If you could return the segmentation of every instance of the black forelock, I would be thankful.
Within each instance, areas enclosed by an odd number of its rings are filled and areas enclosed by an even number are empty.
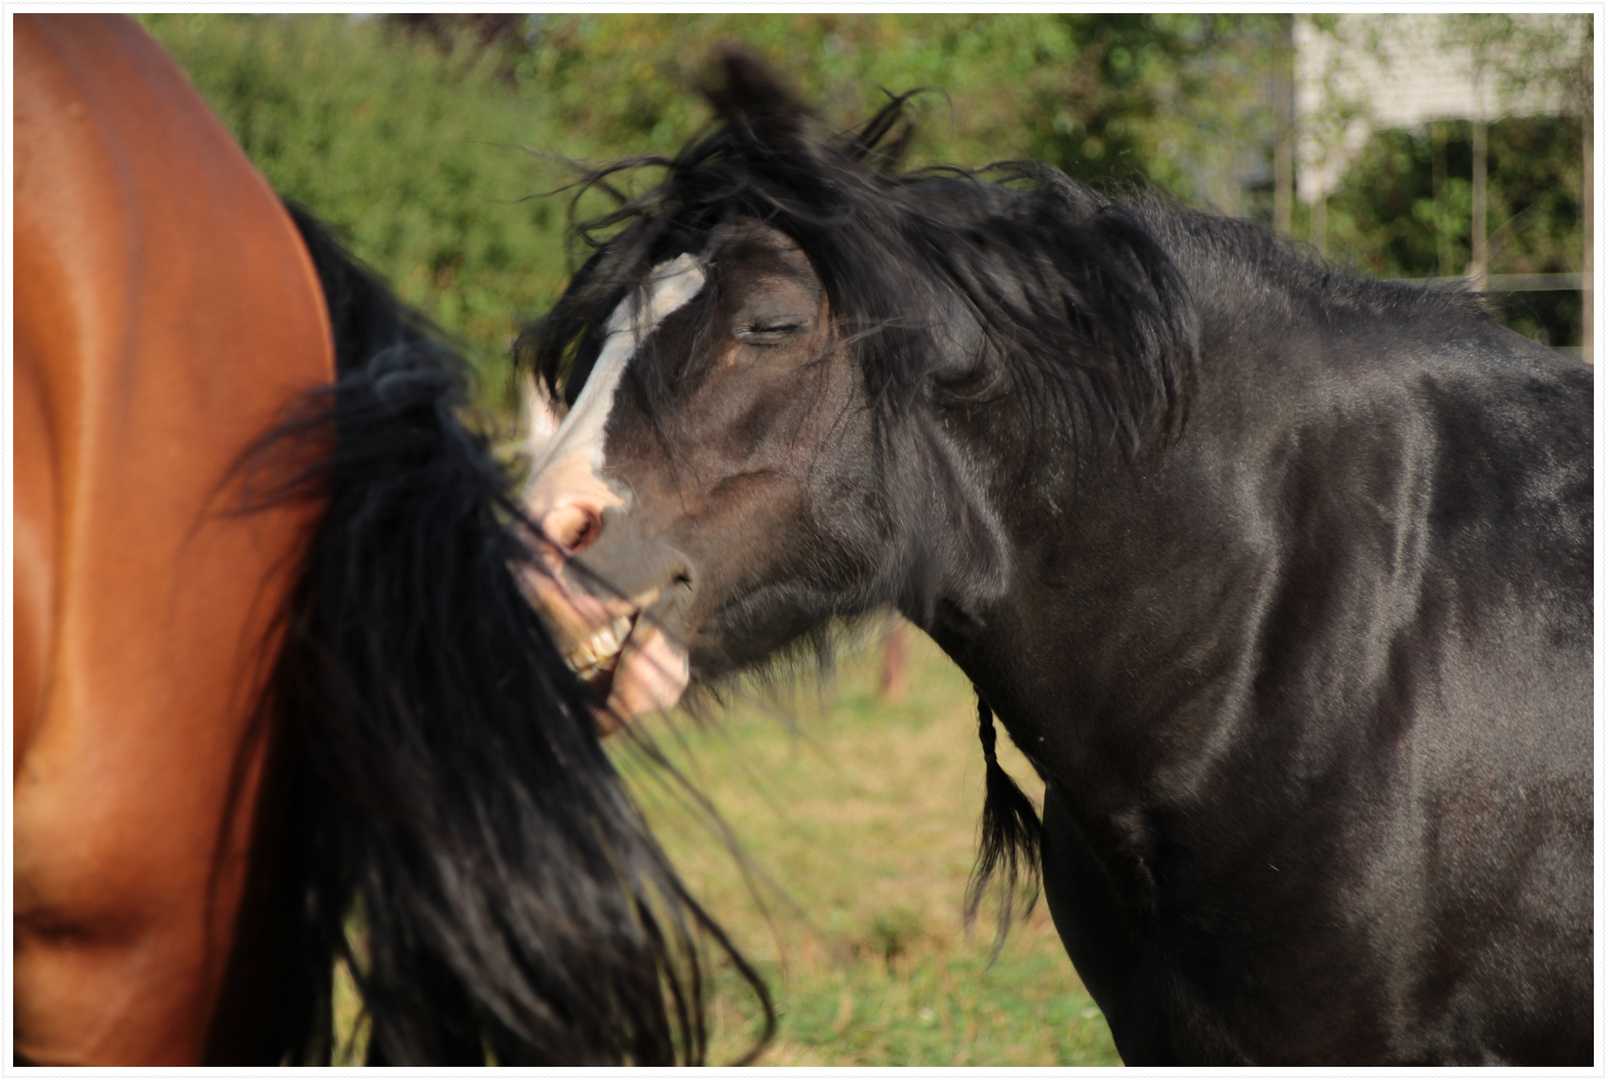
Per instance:
[[[912,130],[908,95],[895,96],[859,126],[834,133],[751,62],[726,55],[724,82],[706,92],[722,122],[672,158],[633,158],[585,173],[576,186],[613,195],[616,209],[572,225],[573,238],[594,249],[554,308],[524,332],[516,348],[520,360],[554,387],[576,357],[597,344],[601,328],[627,291],[640,287],[650,267],[683,251],[701,252],[721,225],[747,217],[776,228],[796,241],[820,276],[842,336],[853,340],[873,399],[902,413],[939,368],[954,367],[938,329],[956,299],[980,327],[983,347],[1064,407],[1076,432],[1136,445],[1149,430],[1176,428],[1194,348],[1193,315],[1185,286],[1165,256],[1131,215],[1050,168],[1017,162],[980,171],[946,168],[905,171],[900,164]],[[662,181],[643,194],[628,198],[613,185],[618,174],[644,168],[662,169]]]

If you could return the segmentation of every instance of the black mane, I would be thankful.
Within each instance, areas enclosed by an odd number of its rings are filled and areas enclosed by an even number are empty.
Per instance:
[[[1422,286],[1404,281],[1385,281],[1352,272],[1329,262],[1304,245],[1247,220],[1220,216],[1178,206],[1155,195],[1133,197],[1126,206],[1188,281],[1208,280],[1213,305],[1266,316],[1266,304],[1281,306],[1283,319],[1328,324],[1353,315],[1392,327],[1402,327],[1422,319],[1443,316],[1456,322],[1488,323],[1492,319],[1478,294]]]
[[[1149,439],[1176,436],[1186,417],[1199,343],[1200,311],[1188,281],[1209,280],[1214,294],[1256,312],[1272,302],[1324,322],[1352,312],[1388,319],[1438,309],[1461,320],[1484,316],[1477,297],[1352,276],[1255,224],[1189,211],[1151,193],[1116,202],[1040,163],[1012,161],[973,170],[950,166],[905,170],[900,166],[911,137],[910,94],[898,95],[858,126],[834,134],[756,61],[730,51],[722,57],[724,82],[705,91],[721,122],[674,157],[632,157],[583,174],[574,189],[603,191],[619,203],[611,212],[572,224],[572,237],[594,250],[556,306],[521,335],[516,355],[553,388],[649,267],[683,252],[701,252],[716,229],[738,218],[756,218],[793,238],[810,258],[828,293],[839,327],[854,341],[872,396],[896,416],[926,387],[965,394],[987,392],[981,363],[956,368],[939,314],[955,296],[983,328],[971,360],[993,358],[1044,402],[1059,409],[1070,432],[1082,445],[1113,444],[1132,452]],[[649,167],[664,171],[662,182],[634,198],[620,193],[614,178]]]
[[[973,390],[977,370],[934,370],[935,359],[951,353],[938,312],[956,295],[984,330],[975,361],[986,352],[1015,361],[1021,373],[1038,379],[1069,412],[1075,431],[1136,444],[1150,432],[1175,430],[1180,423],[1197,334],[1187,288],[1128,209],[1102,201],[1052,168],[1011,162],[978,171],[949,168],[902,171],[899,165],[911,130],[907,95],[897,96],[859,126],[835,135],[749,61],[727,55],[725,84],[708,92],[724,123],[673,158],[632,158],[586,174],[577,187],[614,194],[617,210],[573,226],[574,237],[595,249],[552,312],[526,330],[517,349],[520,357],[553,386],[623,297],[651,266],[684,251],[700,252],[716,229],[741,217],[763,221],[795,239],[819,273],[840,328],[853,340],[874,398],[899,415],[935,374],[948,390]],[[624,198],[611,183],[616,174],[649,166],[665,170],[664,181],[636,198]]]

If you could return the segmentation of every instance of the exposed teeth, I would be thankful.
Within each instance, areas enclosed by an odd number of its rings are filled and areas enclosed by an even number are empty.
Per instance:
[[[583,680],[592,681],[612,671],[616,663],[624,641],[628,637],[632,623],[631,617],[622,616],[615,619],[612,624],[596,631],[586,642],[576,646],[568,653],[566,660],[571,667]]]

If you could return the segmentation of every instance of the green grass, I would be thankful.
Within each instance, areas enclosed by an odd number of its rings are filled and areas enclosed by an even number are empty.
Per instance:
[[[756,1064],[767,1066],[1023,1066],[1120,1064],[1106,1024],[1079,981],[1041,904],[1009,935],[996,962],[988,964],[995,930],[986,913],[973,928],[962,925],[963,894],[972,862],[983,787],[983,769],[970,684],[928,641],[909,629],[909,690],[900,702],[881,702],[875,692],[880,654],[873,648],[847,656],[834,683],[783,708],[756,695],[697,723],[680,714],[647,728],[658,748],[716,809],[738,841],[746,872],[706,818],[620,739],[615,758],[684,879],[762,974],[775,1000],[779,1031]],[[711,1064],[727,1064],[745,1055],[760,1031],[760,1010],[750,990],[725,963],[714,971]],[[366,1038],[354,989],[342,970],[336,984],[337,1065],[360,1065]],[[1036,801],[1043,787],[1019,753],[1001,737],[999,760]]]
[[[963,893],[972,862],[983,787],[983,767],[970,684],[927,640],[910,631],[910,691],[896,704],[877,701],[875,649],[846,659],[835,683],[806,706],[766,706],[757,694],[702,725],[681,717],[650,729],[659,745],[718,809],[751,862],[752,884],[725,847],[685,804],[667,794],[628,752],[619,757],[661,840],[691,886],[765,976],[779,1013],[779,1033],[758,1065],[1105,1065],[1119,1063],[1107,1027],[1068,961],[1042,904],[1012,931],[996,963],[987,964],[995,935],[986,915],[969,932],[962,922]],[[713,1062],[740,1057],[758,1029],[757,1006],[729,971],[720,980],[714,1008]],[[1025,760],[1001,738],[1000,760],[1036,800],[1042,789]]]

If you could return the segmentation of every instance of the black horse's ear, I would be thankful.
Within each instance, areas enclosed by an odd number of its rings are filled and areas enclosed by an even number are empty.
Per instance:
[[[724,43],[715,50],[715,71],[703,87],[703,92],[722,121],[731,124],[743,123],[751,128],[789,122],[794,126],[812,115],[812,111],[794,91],[765,63],[742,46],[734,43]]]

